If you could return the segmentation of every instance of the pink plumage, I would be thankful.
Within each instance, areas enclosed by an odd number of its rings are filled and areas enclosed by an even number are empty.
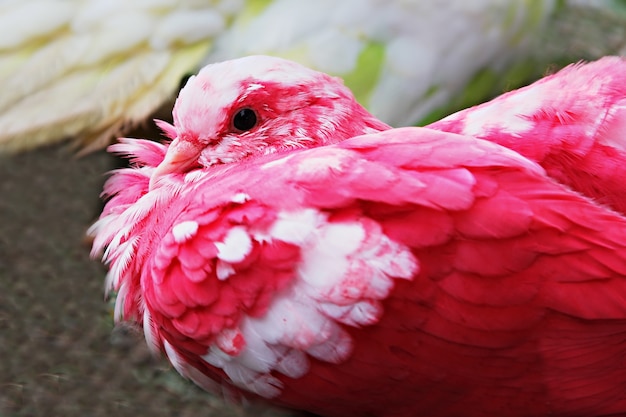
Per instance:
[[[590,64],[578,64],[569,66],[557,74],[546,77],[530,86],[505,94],[487,103],[457,113],[447,117],[429,127],[445,131],[468,135],[489,140],[514,150],[542,165],[548,175],[603,204],[626,214],[626,98],[625,64],[623,58],[608,57]]]
[[[621,171],[606,169],[599,161],[620,166],[624,133],[625,61],[617,57],[571,67],[536,84],[424,128],[391,129],[361,108],[340,81],[284,60],[266,57],[251,57],[207,66],[183,88],[174,109],[174,125],[160,124],[173,141],[167,145],[125,138],[111,150],[129,156],[135,166],[115,172],[103,190],[109,198],[100,220],[92,227],[94,256],[102,251],[109,268],[107,288],[118,291],[116,318],[142,324],[149,346],[164,352],[180,373],[208,390],[222,389],[326,416],[626,416],[626,228],[620,191]]]

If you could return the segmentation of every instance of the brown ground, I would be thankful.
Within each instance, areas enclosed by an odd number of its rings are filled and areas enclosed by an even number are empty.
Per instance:
[[[120,162],[103,151],[78,159],[63,145],[9,157],[0,157],[0,417],[51,416],[152,416],[286,416],[285,412],[228,405],[215,396],[202,392],[175,374],[164,360],[156,360],[148,353],[141,335],[124,328],[113,329],[110,307],[103,299],[104,267],[89,258],[89,247],[84,232],[100,212],[99,194],[107,171]]]

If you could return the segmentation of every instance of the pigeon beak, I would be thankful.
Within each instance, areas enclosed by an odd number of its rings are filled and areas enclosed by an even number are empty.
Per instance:
[[[152,190],[159,180],[159,179],[168,174],[177,173],[182,173],[189,167],[197,163],[200,154],[203,148],[200,144],[187,141],[182,141],[178,138],[173,140],[169,146],[167,152],[163,161],[159,164],[151,175],[149,188]]]

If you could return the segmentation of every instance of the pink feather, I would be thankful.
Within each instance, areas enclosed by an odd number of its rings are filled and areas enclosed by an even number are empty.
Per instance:
[[[618,57],[572,66],[535,84],[423,128],[390,129],[361,108],[340,81],[277,58],[251,57],[206,67],[184,87],[174,109],[174,126],[165,126],[171,145],[125,139],[111,151],[129,155],[135,167],[114,172],[104,189],[109,199],[100,220],[92,227],[94,257],[102,251],[109,268],[108,287],[121,291],[117,301],[123,318],[144,325],[148,342],[166,353],[178,371],[208,390],[220,385],[242,395],[327,416],[595,416],[626,415],[626,223],[622,193],[624,102],[626,61]]]
[[[507,147],[542,165],[549,176],[596,201],[622,213],[626,213],[626,189],[623,185],[626,181],[626,83],[624,79],[625,62],[621,57],[606,57],[594,63],[572,65],[527,87],[505,94],[487,103],[451,115],[429,126],[439,130],[469,135],[491,141]]]

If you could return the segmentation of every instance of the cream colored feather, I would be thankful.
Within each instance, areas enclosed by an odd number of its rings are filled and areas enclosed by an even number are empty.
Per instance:
[[[195,69],[208,51],[213,37],[225,30],[227,18],[241,7],[242,1],[152,0],[117,1],[97,0],[41,0],[32,2],[12,1],[0,2],[0,25],[3,29],[0,45],[0,151],[18,151],[75,136],[88,150],[105,146],[114,135],[120,134],[127,126],[139,123],[175,93],[182,77]]]
[[[201,64],[252,54],[269,54],[290,58],[313,68],[342,77],[363,105],[384,121],[393,125],[424,124],[543,75],[546,62],[563,64],[583,58],[594,59],[605,53],[617,54],[621,49],[609,40],[624,41],[624,17],[609,18],[619,5],[611,0],[592,2],[585,0],[480,0],[469,2],[446,0],[435,2],[403,0],[137,0],[0,0],[0,147],[0,153],[25,150],[71,137],[84,152],[104,147],[130,127],[146,120],[155,110],[174,97],[184,75],[196,71]]]

